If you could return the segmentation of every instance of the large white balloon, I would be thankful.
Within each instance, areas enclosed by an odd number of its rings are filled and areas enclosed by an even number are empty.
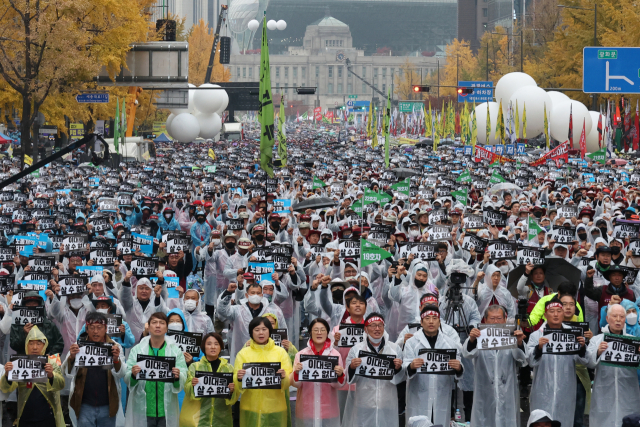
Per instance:
[[[221,94],[225,90],[215,89],[208,90],[200,89],[195,91],[194,99],[194,103],[198,111],[207,114],[212,114],[218,111],[224,99],[224,95]],[[208,83],[204,83],[200,88],[208,88],[219,87],[221,86]]]
[[[572,140],[574,149],[579,149],[579,141],[584,121],[585,129],[591,129],[592,125],[592,119],[586,106],[578,101],[572,100],[555,105],[551,113],[550,129],[552,137],[561,143],[567,140],[568,134],[570,113],[572,113],[573,127],[573,136]]]
[[[277,22],[274,20],[270,20],[268,21],[267,22],[267,29],[273,31],[277,29]]]
[[[478,144],[487,144],[486,139],[487,106],[487,103],[482,103],[475,108],[477,132]],[[498,143],[495,135],[495,130],[498,117],[499,104],[495,102],[489,102],[490,126],[491,130],[489,140],[489,145]]]
[[[571,100],[568,96],[560,92],[554,91],[548,91],[547,93],[551,100],[551,105],[547,105],[547,110],[552,110],[554,106],[559,104],[563,102],[566,102]]]
[[[199,113],[195,116],[198,122],[200,130],[199,135],[201,138],[208,139],[212,139],[216,137],[219,133],[221,129],[222,125],[221,119],[219,115],[215,113],[209,114]]]
[[[229,97],[226,91],[224,90],[220,90],[216,91],[220,93],[216,94],[221,98],[221,102],[220,106],[216,112],[219,114],[221,114],[226,110],[229,103]]]
[[[188,108],[181,108],[183,109],[178,108],[170,109],[171,113],[178,115],[184,113],[193,113],[197,110],[196,109],[194,102],[194,97],[196,92],[199,92],[195,90],[189,90],[188,93]],[[196,86],[192,84],[188,83],[189,88],[195,88]]]
[[[551,100],[546,92],[542,89],[536,86],[523,86],[512,95],[509,101],[513,109],[515,119],[515,109],[517,104],[520,122],[523,123],[523,114],[526,108],[527,127],[526,132],[527,138],[533,138],[544,131],[544,110],[546,104],[547,117],[550,118],[550,110]],[[518,137],[523,135],[523,128],[520,124],[518,127],[521,133]]]
[[[248,27],[250,31],[255,31],[258,29],[259,25],[259,21],[258,21],[254,19],[250,21],[249,20]]]
[[[590,130],[586,129],[587,136],[586,137],[586,142],[587,152],[590,153],[596,152],[600,149],[598,141],[599,140],[599,136],[597,128],[598,121],[601,115],[599,112],[589,111],[591,117],[592,125]],[[581,127],[580,130],[581,133]]]
[[[514,93],[519,89],[525,86],[538,86],[532,77],[525,73],[517,72],[513,72],[505,75],[498,81],[495,87],[495,100],[498,104],[502,99],[503,113],[507,111],[509,101]]]
[[[173,120],[176,116],[175,114],[171,113],[167,118],[165,126],[165,128],[168,134],[171,135],[171,129],[170,127]]]
[[[282,20],[278,20],[276,24],[277,29],[281,31],[285,30],[287,26],[287,25],[286,21]]]
[[[200,132],[200,128],[198,120],[195,116],[187,113],[183,113],[176,116],[171,123],[171,135],[177,140],[181,142],[190,142],[196,139]]]

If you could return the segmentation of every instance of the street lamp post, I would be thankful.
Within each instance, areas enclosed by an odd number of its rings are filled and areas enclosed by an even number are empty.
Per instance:
[[[523,32],[522,30],[517,34],[511,34],[505,33],[491,32],[491,34],[495,34],[509,37],[518,36],[519,34],[521,41],[521,45],[520,66],[520,72],[523,72]],[[487,76],[488,74],[488,43],[487,45]]]

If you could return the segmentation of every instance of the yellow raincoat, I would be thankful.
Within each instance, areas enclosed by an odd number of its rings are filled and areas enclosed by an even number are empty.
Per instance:
[[[249,346],[244,348],[236,355],[235,364],[235,386],[242,394],[240,405],[240,427],[286,427],[290,420],[290,412],[288,408],[287,393],[289,386],[289,376],[292,371],[291,360],[286,350],[275,345],[273,340],[269,339],[266,345],[259,345],[252,340]],[[243,363],[256,363],[259,362],[280,362],[282,368],[285,372],[285,377],[282,381],[280,390],[258,389],[242,390],[242,381],[237,379],[237,371],[243,369]]]
[[[232,414],[232,406],[237,400],[240,394],[236,387],[230,399],[214,398],[203,398],[195,397],[192,381],[195,376],[196,371],[212,372],[212,366],[204,356],[202,359],[190,365],[187,378],[185,385],[185,398],[183,402],[180,417],[180,427],[208,427],[214,425],[217,427],[232,427],[233,423]],[[221,357],[219,366],[216,372],[229,373],[234,373],[234,367]]]
[[[60,400],[60,390],[64,389],[65,381],[59,365],[53,363],[53,378],[45,383],[32,383],[32,386],[37,387],[49,404],[53,409],[54,414],[57,427],[65,427],[65,423]],[[0,379],[0,390],[4,393],[9,393],[18,388],[18,426],[25,405],[33,389],[34,388],[27,388],[27,382],[8,382],[7,375],[3,375]],[[46,337],[37,326],[33,326],[27,336],[25,343],[25,353],[28,353],[28,345],[29,341],[42,340],[46,341],[41,354],[44,355],[48,346],[48,341]]]
[[[285,349],[288,353],[291,361],[292,367],[295,359],[295,357],[298,352],[297,348],[294,346],[292,342],[290,342],[290,345],[288,350]],[[279,328],[278,320],[276,315],[272,313],[266,313],[261,317],[269,317],[275,320],[275,328]],[[246,344],[246,346],[249,346],[251,340],[249,340]]]

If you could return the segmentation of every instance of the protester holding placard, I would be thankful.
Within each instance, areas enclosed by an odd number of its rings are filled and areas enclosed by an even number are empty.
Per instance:
[[[340,409],[336,390],[346,383],[342,357],[338,351],[332,347],[332,343],[328,336],[330,329],[329,325],[323,318],[316,318],[308,325],[311,337],[306,348],[297,353],[293,365],[293,372],[290,379],[291,385],[298,389],[296,400],[296,426],[303,427],[340,427]],[[300,356],[336,357],[338,361],[334,368],[336,379],[331,382],[316,382],[302,377],[304,367]]]
[[[86,331],[78,336],[78,341],[71,346],[62,368],[66,378],[70,384],[69,405],[73,410],[78,421],[78,427],[88,427],[98,425],[108,427],[116,427],[116,416],[124,422],[124,414],[121,402],[120,378],[124,377],[125,371],[124,366],[126,362],[123,349],[107,335],[107,318],[103,313],[93,312],[86,315]],[[78,342],[89,348],[91,343],[109,344],[113,347],[108,349],[108,354],[113,359],[112,365],[77,363],[81,349]],[[99,359],[97,352],[85,352],[82,357]]]
[[[584,288],[585,296],[593,300],[598,302],[598,324],[601,309],[609,304],[614,297],[617,302],[623,299],[634,301],[635,297],[634,292],[625,285],[624,281],[626,272],[616,265],[612,265],[605,271],[599,272],[609,283],[604,286],[594,287],[594,278],[596,274],[596,269],[592,268],[586,270],[586,278],[584,281]]]
[[[64,388],[65,382],[61,369],[57,363],[49,361],[44,367],[47,377],[46,382],[35,382],[9,381],[8,376],[13,369],[13,362],[5,363],[5,372],[0,379],[0,390],[4,393],[10,393],[18,389],[18,420],[20,427],[65,427],[65,423],[60,398],[60,391]],[[49,341],[46,335],[36,326],[31,326],[26,337],[21,354],[32,355],[42,355],[55,353],[48,346]]]
[[[286,427],[290,421],[289,403],[286,398],[286,392],[289,386],[289,376],[292,370],[290,358],[286,351],[282,347],[276,346],[274,342],[270,337],[273,331],[270,321],[264,317],[253,318],[249,324],[248,328],[251,341],[249,346],[242,348],[235,358],[235,371],[236,375],[235,386],[243,395],[240,404],[240,427]],[[281,378],[279,387],[245,389],[242,379],[248,373],[244,365],[252,363],[279,363],[280,369],[273,373]]]
[[[448,366],[456,371],[455,376],[458,380],[462,378],[464,368],[460,360],[461,355],[460,337],[445,335],[441,330],[441,312],[437,305],[425,305],[421,311],[421,321],[422,331],[419,331],[405,343],[403,358],[403,365],[407,372],[407,394],[406,419],[423,414],[435,423],[445,425],[449,422],[451,415],[451,403],[454,381],[453,376],[418,373],[419,369],[425,364],[425,360],[420,356],[420,350],[439,349],[457,349],[456,358],[448,361]]]
[[[204,280],[206,312],[212,315],[217,305],[217,297],[227,288],[229,281],[224,274],[225,266],[229,258],[233,256],[236,252],[235,244],[236,246],[237,237],[231,232],[227,232],[223,239],[221,248],[212,237],[209,245],[200,247],[200,250],[196,252],[199,257],[199,261],[205,262],[204,276]]]
[[[410,322],[400,333],[395,343],[403,349],[406,342],[422,329],[420,315],[414,321]],[[420,300],[420,311],[427,305],[438,305],[438,297],[437,288],[432,293],[428,293],[423,295]],[[459,335],[456,329],[446,324],[441,322],[440,329],[444,334],[451,337],[455,340],[459,340]]]
[[[64,339],[56,325],[45,316],[41,325],[38,325],[39,330],[45,335],[48,341],[47,348],[50,354],[62,353],[65,345]],[[24,325],[12,324],[10,335],[10,347],[18,354],[23,354],[25,346],[26,339],[30,331],[35,325],[28,323]],[[36,308],[44,306],[44,301],[37,291],[30,291],[25,293],[22,299],[22,304],[26,307]]]
[[[541,409],[547,411],[556,419],[561,421],[563,425],[573,425],[576,402],[577,379],[575,373],[576,363],[587,364],[585,341],[584,336],[578,336],[577,341],[580,351],[576,354],[555,354],[543,350],[549,343],[549,339],[544,337],[546,328],[554,330],[565,329],[572,329],[563,325],[564,314],[562,304],[558,298],[554,297],[546,303],[545,309],[546,323],[531,334],[527,343],[527,357],[528,363],[534,370],[534,377],[530,397],[530,410]]]
[[[378,313],[370,313],[364,321],[365,329],[364,341],[353,346],[349,352],[345,364],[348,368],[348,382],[355,385],[355,390],[349,391],[342,422],[343,426],[364,427],[391,427],[398,426],[398,402],[396,385],[401,383],[406,375],[402,360],[403,352],[389,337],[385,330],[385,321],[382,315]]]
[[[172,338],[166,335],[168,328],[168,320],[165,314],[161,312],[154,312],[149,319],[149,336],[142,339],[138,345],[131,349],[127,362],[125,377],[125,382],[129,387],[129,392],[125,422],[126,427],[136,427],[145,425],[149,427],[177,427],[179,423],[179,412],[178,393],[183,390],[187,375],[187,369],[183,353]],[[160,381],[157,376],[155,381],[150,379],[142,380],[137,379],[142,369],[139,361],[138,355],[153,358],[163,365],[164,358],[172,358],[176,365],[170,371],[174,381],[168,382]]]
[[[120,293],[122,305],[125,311],[125,317],[136,340],[139,340],[145,328],[145,324],[147,320],[153,313],[165,311],[165,306],[161,296],[162,289],[161,285],[152,286],[151,282],[146,278],[142,278],[137,281],[135,288],[135,295],[132,294],[131,287],[132,272],[128,271],[123,279],[122,288]]]
[[[462,347],[462,356],[473,360],[475,377],[474,381],[475,387],[473,404],[471,414],[466,414],[466,419],[471,421],[471,425],[501,427],[510,427],[519,425],[520,411],[520,400],[518,382],[518,369],[527,364],[524,343],[525,334],[520,330],[513,331],[513,335],[516,339],[516,347],[503,349],[486,349],[478,343],[481,333],[479,329],[473,328]],[[499,326],[506,324],[508,316],[504,306],[491,304],[484,311],[484,324]],[[510,331],[506,329],[487,328],[487,337],[491,340],[499,341]]]
[[[636,372],[638,367],[638,345],[640,344],[637,340],[625,342],[621,340],[617,341],[605,342],[610,334],[620,337],[629,336],[625,330],[626,310],[620,305],[616,304],[609,307],[607,314],[607,325],[602,329],[602,333],[594,337],[589,344],[587,355],[590,368],[595,369],[591,405],[589,416],[591,425],[618,427],[622,426],[622,419],[626,416],[637,412],[640,405],[640,389]],[[606,353],[612,350],[623,355],[622,360],[635,357],[635,367],[613,366],[604,363],[610,360],[617,360],[616,356],[609,358]]]
[[[184,387],[185,395],[180,415],[180,427],[197,427],[205,425],[209,426],[232,427],[233,423],[232,414],[232,406],[237,400],[240,394],[233,381],[234,367],[219,355],[224,346],[223,338],[217,333],[208,333],[202,338],[201,349],[204,357],[190,365],[186,382]],[[200,372],[206,372],[227,373],[231,374],[231,381],[227,386],[231,394],[225,397],[216,397],[198,396],[195,392],[195,387],[199,385],[199,380],[196,375]]]

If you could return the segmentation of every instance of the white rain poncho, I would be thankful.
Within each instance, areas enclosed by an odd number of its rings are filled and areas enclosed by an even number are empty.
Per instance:
[[[563,426],[573,426],[576,401],[577,380],[576,371],[576,363],[587,365],[587,357],[578,355],[562,355],[542,354],[540,358],[535,357],[536,353],[535,348],[539,343],[539,339],[543,336],[546,325],[546,321],[541,327],[530,335],[526,348],[528,364],[535,370],[530,395],[530,410],[541,409],[549,412],[554,420],[559,420]]]
[[[205,262],[204,278],[205,296],[205,302],[207,305],[214,306],[217,304],[217,296],[221,293],[228,287],[229,281],[224,275],[224,269],[230,256],[225,248],[219,249],[215,249],[209,254],[208,246],[200,249],[196,257],[198,261]]]
[[[506,427],[520,427],[520,403],[518,381],[518,372],[519,368],[526,365],[526,355],[523,349],[518,348],[505,350],[479,350],[477,346],[468,352],[468,338],[462,346],[462,354],[467,359],[473,360],[474,366],[474,398],[471,416],[471,424],[479,426]]]
[[[206,314],[202,298],[198,292],[194,290],[188,290],[183,294],[182,298],[170,298],[168,301],[168,309],[178,308],[183,312],[187,325],[186,324],[188,331],[206,334],[210,332],[215,332],[211,318]],[[198,295],[197,305],[195,309],[190,312],[186,309],[184,304],[185,298],[184,298],[187,292],[191,293],[196,292]]]
[[[422,415],[426,416],[436,424],[448,425],[451,417],[451,402],[454,379],[452,375],[415,374],[408,376],[406,396],[406,418]],[[422,357],[418,354],[420,349],[432,349],[423,331],[419,331],[405,343],[403,355],[403,366],[406,371],[414,359]],[[459,339],[448,336],[439,330],[435,346],[436,349],[457,349],[456,359],[460,360],[462,356],[460,343]],[[456,378],[460,379],[462,375],[455,374]]]
[[[507,310],[508,318],[515,318],[516,312],[516,306],[513,297],[506,287],[507,280],[498,267],[490,263],[486,268],[484,283],[481,283],[478,287],[478,309],[481,316],[484,316],[485,311],[488,306],[496,302]],[[497,288],[493,289],[492,275],[496,272],[500,273],[500,281]]]
[[[133,296],[130,286],[126,286],[123,282],[123,288],[121,294],[121,299],[122,305],[125,311],[124,320],[128,323],[136,342],[140,339],[144,330],[145,324],[150,316],[156,312],[166,312],[165,302],[161,300],[159,305],[155,305],[156,296],[152,291],[150,299],[147,305],[144,309],[136,297]],[[144,285],[149,286],[153,291],[153,287],[148,278],[142,278],[137,282],[136,287]]]
[[[392,380],[380,380],[367,378],[358,374],[348,378],[349,383],[355,385],[355,390],[349,390],[341,426],[348,427],[398,427],[398,410],[397,387],[405,378],[405,369],[401,368],[395,375]],[[345,369],[347,373],[352,360],[358,357],[360,351],[373,352],[368,345],[368,337],[365,332],[364,341],[355,345],[349,352],[345,364]],[[380,349],[379,354],[393,355],[400,360],[404,357],[402,351],[395,343],[390,341],[388,334],[385,332],[383,336],[384,342],[384,347]]]
[[[590,425],[599,426],[621,427],[623,418],[627,415],[637,413],[640,406],[640,389],[636,370],[602,365],[602,360],[597,353],[598,348],[604,340],[604,333],[610,333],[608,325],[601,329],[603,333],[593,337],[590,341],[587,351],[588,367],[596,370],[592,390],[591,406],[589,413]],[[625,331],[623,335],[630,336]]]

